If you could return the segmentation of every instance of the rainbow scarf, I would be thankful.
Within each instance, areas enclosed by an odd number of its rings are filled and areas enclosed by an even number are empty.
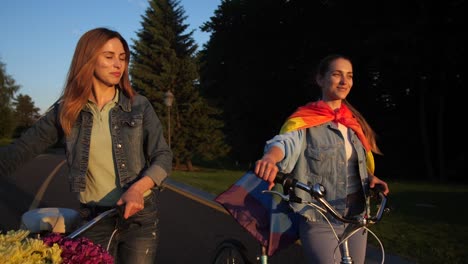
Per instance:
[[[215,201],[222,205],[240,225],[266,248],[268,256],[271,256],[281,249],[285,249],[299,239],[297,224],[298,216],[290,210],[288,203],[283,201],[277,197],[261,193],[268,188],[268,183],[259,178],[252,171],[248,171],[236,182],[229,188],[216,197]],[[291,131],[312,127],[331,121],[338,122],[353,130],[361,141],[367,153],[367,167],[372,173],[374,170],[374,162],[370,147],[365,137],[361,127],[348,108],[343,103],[339,110],[335,112],[324,101],[317,101],[298,108],[287,120],[282,127],[280,133],[285,133]],[[282,186],[278,184],[274,186],[274,190],[282,193]]]
[[[354,131],[363,145],[366,151],[367,165],[368,170],[372,173],[374,173],[375,165],[371,148],[367,140],[359,123],[347,106],[342,103],[340,108],[336,111],[330,108],[330,106],[323,101],[321,99],[320,101],[312,102],[304,106],[300,107],[291,115],[288,118],[280,130],[280,134],[288,132],[307,128],[323,124],[327,122],[332,121],[340,123]]]

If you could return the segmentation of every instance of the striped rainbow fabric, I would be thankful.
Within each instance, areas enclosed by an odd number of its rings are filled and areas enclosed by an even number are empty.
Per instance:
[[[289,208],[287,202],[282,201],[279,197],[268,194],[263,194],[262,191],[268,189],[268,183],[257,177],[253,171],[248,171],[236,182],[229,188],[215,198],[215,201],[221,204],[233,217],[233,218],[267,249],[267,253],[270,257],[279,250],[287,247],[299,239],[295,222],[297,216]],[[278,191],[282,193],[282,185],[276,184],[273,190]]]

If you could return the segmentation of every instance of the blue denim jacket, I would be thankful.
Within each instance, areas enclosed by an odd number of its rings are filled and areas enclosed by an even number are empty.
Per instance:
[[[344,144],[344,139],[336,124],[332,122],[331,122],[301,130],[290,132],[276,136],[267,142],[265,152],[273,145],[281,148],[285,154],[285,158],[278,164],[281,172],[286,173],[291,173],[297,180],[307,184],[314,184],[319,183],[323,185],[326,191],[325,199],[341,213],[347,215],[350,207],[359,208],[358,213],[363,213],[368,210],[368,193],[369,185],[366,161],[365,149],[355,133],[351,131],[352,134],[350,142],[357,153],[358,164],[357,165],[358,172],[361,182],[361,193],[352,196],[353,200],[348,201],[347,184],[347,176],[346,156]],[[325,220],[318,214],[316,210],[303,204],[293,203],[289,203],[293,210],[303,215],[312,221],[317,221],[321,222]],[[310,195],[306,192],[299,189],[295,191],[295,195],[306,201],[313,201]]]
[[[120,186],[125,189],[141,177],[146,175],[152,178],[156,185],[160,185],[163,181],[172,171],[172,153],[163,136],[162,125],[151,104],[144,96],[136,95],[132,101],[120,91],[118,105],[111,110],[110,116],[111,134],[113,145],[113,153],[117,176],[120,182]],[[22,164],[40,154],[64,138],[66,158],[69,170],[68,175],[71,191],[78,192],[85,190],[85,176],[87,171],[91,132],[93,121],[92,112],[86,106],[80,113],[69,136],[63,138],[63,131],[59,122],[59,112],[62,105],[58,101],[29,129],[19,138],[9,145],[0,149],[0,174],[4,176],[12,173]]]

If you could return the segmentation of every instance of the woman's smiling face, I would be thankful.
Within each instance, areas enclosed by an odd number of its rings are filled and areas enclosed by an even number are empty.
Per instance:
[[[101,49],[97,58],[95,66],[94,75],[95,80],[107,86],[114,86],[119,83],[123,73],[126,68],[126,54],[122,43],[118,38],[114,38],[107,41]]]
[[[342,100],[346,98],[350,91],[353,85],[353,70],[351,62],[349,60],[342,58],[338,58],[330,63],[328,71],[322,76],[317,76],[317,84],[321,87],[322,91],[322,99],[325,101],[331,101]]]

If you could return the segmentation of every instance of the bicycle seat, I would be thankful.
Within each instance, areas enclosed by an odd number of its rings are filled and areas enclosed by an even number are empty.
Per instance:
[[[49,207],[51,208],[39,208],[27,211],[22,215],[20,228],[28,230],[32,233],[52,232],[63,233],[68,233],[73,231],[80,223],[81,219],[79,213],[75,210],[68,208]]]

